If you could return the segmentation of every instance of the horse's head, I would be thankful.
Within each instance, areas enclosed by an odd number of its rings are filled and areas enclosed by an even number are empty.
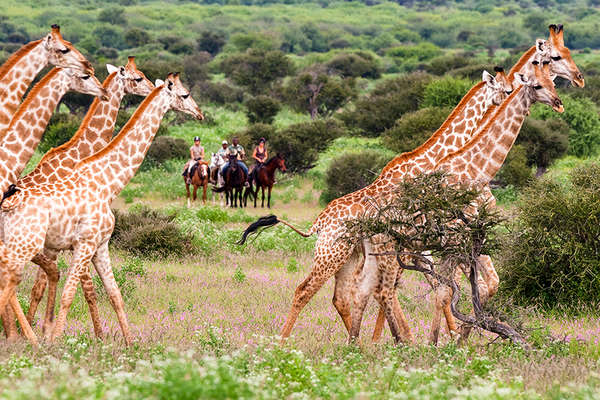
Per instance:
[[[202,180],[208,176],[208,166],[206,162],[203,162],[199,164],[200,176]]]
[[[285,161],[282,154],[278,153],[277,152],[276,157],[277,166],[281,171],[281,172],[285,173],[286,171]]]
[[[210,168],[213,168],[217,166],[218,161],[218,157],[216,153],[211,153],[210,164]]]

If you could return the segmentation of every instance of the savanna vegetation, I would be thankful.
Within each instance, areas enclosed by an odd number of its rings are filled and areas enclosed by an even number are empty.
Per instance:
[[[68,335],[59,343],[36,350],[23,343],[0,343],[0,398],[596,398],[600,392],[599,248],[600,40],[596,30],[600,4],[595,0],[441,1],[215,0],[195,1],[115,0],[4,1],[0,3],[0,62],[28,41],[40,38],[56,22],[65,36],[93,62],[99,79],[106,77],[105,62],[121,66],[129,55],[135,55],[138,66],[153,81],[177,70],[207,117],[201,124],[171,112],[167,115],[142,167],[114,203],[116,226],[111,242],[115,277],[122,290],[136,343],[127,349],[122,342],[116,318],[99,279],[95,278],[105,336],[104,341],[94,340],[84,298],[79,290],[68,319]],[[237,136],[248,151],[263,136],[271,153],[283,153],[290,174],[279,175],[272,202],[277,214],[306,229],[328,201],[368,184],[394,155],[415,148],[433,133],[468,89],[497,64],[509,69],[537,37],[546,38],[548,23],[564,23],[566,44],[586,79],[586,87],[580,90],[557,78],[557,88],[566,108],[562,115],[535,104],[504,166],[492,184],[503,220],[493,234],[496,247],[489,250],[500,275],[500,291],[487,306],[490,313],[517,328],[533,348],[528,351],[478,330],[464,348],[444,334],[439,347],[427,346],[433,293],[419,274],[405,271],[397,293],[418,344],[396,347],[388,332],[380,344],[370,342],[377,308],[369,304],[361,346],[346,346],[346,332],[331,303],[334,282],[329,282],[302,312],[289,344],[278,346],[278,335],[295,290],[310,268],[315,238],[304,239],[281,225],[268,230],[243,247],[234,244],[247,224],[267,211],[250,209],[230,211],[213,205],[184,209],[184,188],[180,173],[193,137],[199,136],[208,153],[218,149],[222,140]],[[45,151],[71,138],[91,100],[83,95],[68,94],[60,104],[29,167],[33,167]],[[115,129],[122,127],[141,99],[126,96]],[[36,269],[28,267],[18,297],[26,308]],[[60,259],[61,271],[68,269],[70,254]]]

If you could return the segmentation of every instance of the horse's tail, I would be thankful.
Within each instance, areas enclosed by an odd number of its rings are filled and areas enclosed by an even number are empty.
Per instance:
[[[243,232],[242,237],[236,244],[241,245],[245,243],[248,235],[255,233],[258,229],[263,228],[265,229],[269,227],[274,226],[279,223],[281,223],[289,227],[297,233],[304,237],[310,237],[314,232],[314,226],[310,228],[308,232],[303,232],[286,221],[279,219],[274,215],[268,215],[270,216],[261,217],[255,222],[253,223]],[[262,230],[257,233],[260,234]]]

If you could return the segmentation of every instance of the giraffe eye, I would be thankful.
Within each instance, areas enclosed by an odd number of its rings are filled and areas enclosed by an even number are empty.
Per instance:
[[[187,99],[189,97],[189,93],[185,95],[182,95],[183,100],[184,99]]]
[[[63,54],[66,54],[70,52],[70,49],[68,48],[64,48],[66,49],[62,49],[59,51]]]
[[[562,59],[562,57],[560,56],[554,56],[556,57],[552,57],[550,58],[554,61],[558,61]]]
[[[141,77],[139,78],[135,78],[134,81],[138,83],[142,81],[144,79]]]
[[[512,90],[509,90],[505,91],[506,94],[509,95],[514,91]]]
[[[86,80],[90,78],[90,76],[89,75],[85,75],[81,77],[82,80]]]
[[[543,88],[542,87],[541,85],[537,85],[533,87],[535,90],[539,90]]]

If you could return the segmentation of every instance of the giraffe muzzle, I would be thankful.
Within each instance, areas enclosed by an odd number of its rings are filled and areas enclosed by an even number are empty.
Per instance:
[[[585,82],[584,77],[582,73],[578,72],[576,75],[576,77],[573,81],[573,84],[578,87],[581,88],[582,88],[585,86]]]
[[[564,107],[562,102],[560,99],[556,98],[553,102],[553,107],[552,105],[553,110],[559,113],[560,113],[564,112]]]

